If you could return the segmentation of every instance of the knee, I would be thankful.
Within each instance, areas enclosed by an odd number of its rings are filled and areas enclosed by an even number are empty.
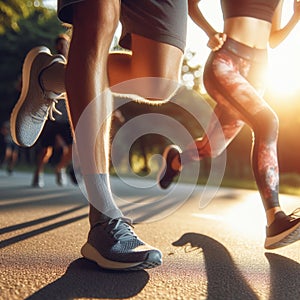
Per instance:
[[[277,115],[270,109],[264,109],[257,114],[255,119],[254,132],[256,137],[260,137],[269,141],[273,141],[277,139],[278,135],[279,125],[279,121]]]

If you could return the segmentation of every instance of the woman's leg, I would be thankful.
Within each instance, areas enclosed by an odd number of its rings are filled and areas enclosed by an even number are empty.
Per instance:
[[[214,157],[220,154],[228,145],[242,128],[244,122],[248,124],[253,132],[252,168],[263,202],[267,214],[268,224],[272,223],[275,213],[280,210],[278,199],[278,187],[279,183],[277,153],[278,120],[276,115],[268,105],[259,95],[255,89],[240,73],[238,68],[231,68],[230,64],[221,56],[216,55],[214,60],[208,62],[205,72],[205,85],[207,90],[211,97],[217,101],[217,106],[215,110],[216,115],[219,120],[224,136],[224,144],[219,146],[215,149],[211,148],[208,138],[213,141],[218,138],[217,133],[217,127],[213,122],[209,125],[207,133],[201,140],[195,142],[200,159],[207,156]],[[183,164],[194,158],[188,156],[188,154],[183,153]]]
[[[230,56],[224,56],[215,54],[211,57],[206,66],[204,76],[204,81],[207,91],[210,95],[217,103],[215,110],[205,134],[201,139],[195,141],[195,144],[191,145],[179,156],[179,154],[173,158],[171,165],[174,170],[179,170],[181,166],[186,164],[194,160],[198,160],[207,157],[215,157],[222,153],[237,134],[243,126],[244,122],[250,126],[253,132],[252,169],[267,213],[268,225],[274,220],[274,214],[280,209],[278,201],[278,166],[276,149],[278,126],[278,120],[276,115],[267,104],[259,95],[253,86],[241,75],[239,66],[231,67],[235,64],[230,60]],[[217,143],[220,139],[220,133],[224,136],[223,143]],[[195,146],[198,155],[195,156]]]
[[[259,95],[253,87],[256,79],[260,82],[259,73],[255,76],[246,76],[248,80],[238,73],[236,68],[229,69],[230,59],[227,61],[222,57],[219,62],[214,61],[214,65],[210,64],[207,70],[206,82],[209,93],[216,99],[233,111],[237,111],[242,116],[242,120],[249,125],[252,130],[253,134],[252,154],[251,161],[254,176],[259,190],[266,214],[267,224],[265,244],[265,248],[272,249],[288,245],[300,239],[300,218],[292,214],[287,216],[282,210],[279,203],[279,172],[277,154],[277,143],[279,122],[277,116],[264,100]],[[241,74],[247,75],[251,67],[244,62],[242,62],[240,69]],[[256,68],[252,65],[254,72]],[[251,84],[253,79],[254,84]]]
[[[264,100],[259,95],[251,84],[237,71],[230,69],[223,60],[218,67],[212,69],[212,62],[208,67],[206,73],[206,85],[211,96],[219,102],[225,105],[226,109],[234,112],[238,112],[242,120],[249,125],[253,132],[252,169],[263,201],[264,207],[267,213],[267,220],[269,225],[274,219],[274,215],[280,208],[278,198],[278,188],[279,182],[277,153],[278,121],[277,116]],[[225,132],[225,139],[227,138]]]
[[[206,157],[216,157],[220,155],[237,135],[243,127],[244,123],[241,119],[239,113],[232,111],[228,111],[223,105],[217,104],[214,109],[213,114],[203,137],[196,139],[192,144],[187,146],[180,156],[178,154],[172,162],[173,169],[178,170],[183,166],[189,162],[201,160]]]
[[[226,148],[228,144],[238,132],[242,126],[243,122],[249,125],[253,133],[252,161],[252,167],[258,189],[260,193],[266,214],[267,224],[267,236],[265,242],[265,248],[270,249],[281,247],[296,241],[300,238],[300,218],[292,215],[287,216],[281,209],[278,197],[279,175],[277,155],[278,119],[276,115],[255,89],[256,79],[260,85],[259,72],[254,77],[252,72],[256,70],[255,64],[251,63],[240,58],[236,60],[232,60],[230,55],[222,54],[216,54],[211,56],[207,64],[204,75],[204,80],[206,88],[211,97],[217,101],[216,115],[219,117],[221,127],[224,134],[225,142],[214,149],[209,143],[208,137],[212,140],[219,138],[214,129],[217,128],[212,121],[208,130],[208,134],[200,140],[196,141],[197,150],[199,155],[197,159],[208,156],[214,156]],[[196,158],[191,156],[189,150],[181,155],[184,164]],[[179,154],[174,155],[178,161]]]

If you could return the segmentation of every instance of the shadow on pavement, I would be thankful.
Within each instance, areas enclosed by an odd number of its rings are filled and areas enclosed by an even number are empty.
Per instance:
[[[101,269],[94,263],[83,258],[79,258],[70,264],[66,272],[62,277],[33,294],[27,298],[31,300],[38,299],[64,300],[82,298],[101,298],[122,299],[135,296],[143,289],[149,280],[149,276],[147,272],[143,271],[123,272],[112,271]]]
[[[265,255],[268,260],[270,265],[271,285],[270,299],[274,300],[291,299],[300,299],[300,264],[290,259],[274,253],[265,253]]]
[[[219,242],[207,236],[196,233],[186,233],[180,237],[180,239],[172,243],[172,245],[180,247],[186,247],[201,248],[204,256],[207,278],[207,299],[233,299],[237,300],[239,299],[243,300],[256,299],[260,299],[251,288],[235,264],[228,250]]]
[[[33,230],[32,231],[17,235],[17,236],[9,238],[0,242],[0,249],[4,248],[13,244],[43,233],[48,231],[53,230],[62,226],[64,226],[74,222],[76,222],[89,216],[87,215],[89,214],[85,214],[78,216],[74,217],[61,221],[55,223],[50,225],[45,226],[41,228]]]
[[[11,190],[6,192],[1,188],[0,203],[0,210],[15,209],[21,209],[24,207],[29,208],[43,205],[48,206],[60,205],[67,204],[72,204],[81,203],[79,204],[87,203],[79,193],[77,190],[69,190],[61,188],[60,190],[48,189],[40,190],[42,189],[30,189],[26,190],[13,187]]]
[[[3,227],[5,228],[0,228],[0,235],[3,234],[17,230],[26,228],[32,226],[36,225],[55,219],[70,213],[72,213],[82,208],[88,206],[86,205],[81,205],[68,210],[55,214],[49,216],[30,221],[17,224],[11,226]]]

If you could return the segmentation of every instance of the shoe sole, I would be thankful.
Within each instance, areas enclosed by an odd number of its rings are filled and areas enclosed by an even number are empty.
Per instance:
[[[159,266],[162,262],[161,257],[153,257],[153,255],[148,254],[147,260],[146,260],[142,262],[128,263],[112,261],[105,258],[92,246],[88,243],[85,243],[83,247],[81,248],[81,252],[82,256],[88,259],[97,263],[101,268],[113,270],[134,271],[153,268]]]
[[[300,223],[298,223],[287,231],[285,231],[273,237],[268,237],[266,238],[264,247],[267,249],[274,249],[286,246],[300,240]]]
[[[25,145],[17,139],[17,131],[16,126],[15,126],[18,114],[27,96],[29,87],[30,79],[31,66],[32,66],[34,60],[38,54],[43,53],[51,54],[50,50],[48,48],[41,46],[42,47],[37,47],[32,49],[26,56],[23,64],[22,73],[22,87],[20,96],[11,114],[10,123],[12,139],[17,145],[22,146],[29,147],[33,145],[37,139],[34,141],[32,145]]]
[[[164,157],[162,166],[159,171],[157,176],[157,180],[158,184],[162,189],[166,189],[169,188],[169,187],[172,183],[166,187],[162,187],[160,183],[161,178],[165,171],[167,165],[166,160],[167,162],[167,155],[171,148],[172,148],[176,147],[179,153],[180,153],[179,148],[173,145],[170,145],[166,147],[164,151],[162,156]]]

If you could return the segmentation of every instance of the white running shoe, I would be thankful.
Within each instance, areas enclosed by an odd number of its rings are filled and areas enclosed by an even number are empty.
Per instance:
[[[11,134],[14,142],[20,146],[29,147],[33,145],[40,135],[48,116],[54,121],[53,112],[60,113],[55,107],[55,103],[62,97],[62,94],[57,94],[53,92],[44,90],[40,82],[40,75],[42,71],[57,62],[61,62],[66,63],[66,59],[61,55],[52,55],[49,49],[43,46],[32,49],[27,55],[23,64],[22,77],[22,88],[20,96],[12,112],[10,120],[11,128]]]

